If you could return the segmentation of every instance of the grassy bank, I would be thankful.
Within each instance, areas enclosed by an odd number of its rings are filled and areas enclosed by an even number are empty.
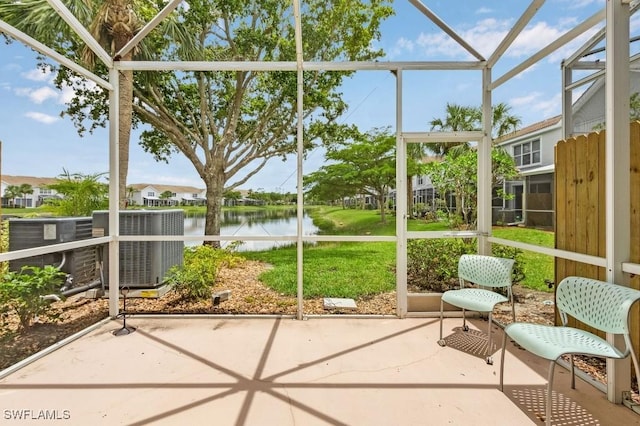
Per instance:
[[[304,250],[304,296],[356,297],[368,294],[395,289],[395,243],[359,243],[355,242],[343,243],[334,242],[306,246]],[[320,206],[307,209],[314,222],[321,230],[322,234],[331,235],[372,235],[376,236],[395,235],[395,216],[387,215],[387,223],[380,223],[380,212],[369,210],[354,210],[337,207]],[[261,277],[266,284],[284,294],[296,294],[296,247],[287,247],[261,252],[248,252],[245,257],[270,263],[275,267]],[[534,289],[549,291],[544,279],[553,279],[553,258],[531,252],[525,251],[522,258],[526,276],[521,284]],[[496,237],[553,247],[553,233],[530,229],[514,227],[496,227],[493,232]],[[407,223],[409,231],[431,231],[446,230],[445,224],[439,223],[430,223],[420,220],[412,220]]]

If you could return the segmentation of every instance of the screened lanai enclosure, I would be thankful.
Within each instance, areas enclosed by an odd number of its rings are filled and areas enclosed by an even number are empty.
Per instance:
[[[118,12],[106,28],[112,31],[110,49],[100,42],[72,0],[22,1],[25,5],[44,4],[60,18],[48,34],[47,23],[34,24],[11,15],[11,5],[0,11],[0,32],[16,42],[29,46],[61,69],[60,73],[76,74],[84,99],[101,105],[108,131],[103,142],[108,156],[109,209],[100,214],[101,228],[86,239],[12,250],[0,254],[2,262],[99,246],[104,248],[100,256],[109,260],[105,273],[118,283],[107,288],[109,316],[116,319],[122,311],[122,268],[121,245],[131,243],[156,242],[186,244],[267,241],[296,245],[296,320],[313,317],[304,311],[305,281],[305,257],[310,244],[356,242],[395,244],[395,317],[432,317],[437,309],[422,306],[422,296],[409,291],[407,280],[407,245],[413,240],[444,239],[475,239],[479,254],[490,254],[492,245],[511,247],[593,267],[602,279],[639,288],[640,259],[633,259],[632,206],[630,154],[630,71],[637,68],[632,22],[640,2],[619,0],[602,2],[598,10],[513,67],[504,65],[504,58],[534,21],[542,7],[554,8],[554,1],[516,2],[519,13],[489,53],[476,49],[479,40],[468,38],[442,18],[438,7],[453,9],[450,3],[410,0],[391,3],[336,1],[327,3],[302,0],[248,3],[245,15],[234,9],[246,5],[222,2],[199,21],[194,17],[204,5],[177,0],[151,1],[137,16],[132,1],[104,1],[104,5]],[[537,64],[573,42],[583,43],[563,60],[557,83],[564,138],[572,138],[572,102],[593,81],[605,80],[604,171],[599,189],[605,207],[601,249],[596,255],[560,247],[550,248],[494,236],[492,218],[492,156],[493,137],[492,106],[501,90],[516,79],[532,79]],[[342,124],[348,107],[337,95],[337,82],[357,77],[367,92],[366,82],[382,76],[390,92],[385,101],[395,115],[371,127],[387,125],[395,139],[394,213],[388,217],[395,222],[395,236],[305,234],[305,176],[311,149],[341,135],[336,123]],[[206,186],[207,209],[205,235],[187,235],[179,229],[160,236],[123,232],[120,200],[127,177],[127,160],[132,116],[147,127],[143,136],[146,151],[157,159],[188,158]],[[470,143],[477,151],[476,225],[463,230],[410,231],[408,159],[413,145]],[[238,188],[268,163],[284,156],[295,164],[296,231],[284,235],[258,236],[240,231],[233,235],[220,235],[219,215],[223,191]],[[462,75],[481,107],[481,128],[476,130],[433,130],[425,117],[422,128],[406,125],[408,117],[416,112],[405,100],[415,92],[425,96],[424,101],[443,104],[456,98],[429,99],[429,88],[415,86],[418,75],[445,76]],[[395,9],[440,32],[443,38],[464,52],[465,60],[428,60],[396,61],[377,52],[378,24]],[[620,404],[623,391],[630,389],[631,369],[629,361],[607,361],[607,399]],[[236,114],[220,121],[218,111],[205,106],[213,99],[230,109],[242,103],[242,92],[250,87],[263,95],[238,108]],[[93,59],[93,67],[75,60],[78,45],[85,45],[84,54]],[[198,40],[183,37],[204,23],[211,25]],[[253,161],[255,173],[226,180]],[[171,113],[172,108],[195,113],[179,123]],[[632,317],[636,348],[640,334],[637,310]],[[186,79],[193,83],[189,93],[178,90]],[[259,32],[260,25],[270,26],[281,33]],[[236,33],[235,46],[225,36]],[[567,200],[555,198],[555,208]],[[590,215],[592,211],[576,211],[576,215]],[[236,22],[225,21],[230,16],[239,16]],[[556,269],[556,283],[563,278]],[[344,24],[344,32],[333,31]]]

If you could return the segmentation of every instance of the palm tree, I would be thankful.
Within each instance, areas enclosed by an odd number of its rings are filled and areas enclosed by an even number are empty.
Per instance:
[[[482,111],[481,107],[473,107],[456,105],[447,103],[446,110],[447,114],[444,120],[437,118],[430,121],[432,130],[450,131],[454,132],[459,131],[476,131],[481,129],[482,121]],[[509,114],[511,108],[506,103],[499,103],[492,107],[492,129],[493,137],[496,138],[508,133],[517,129],[521,122],[520,118]],[[450,143],[436,142],[426,144],[429,149],[434,152],[437,156],[442,157],[446,155],[457,156],[465,152],[470,147],[469,142]],[[456,198],[456,207],[457,213],[461,213],[461,199],[459,194],[455,194]]]
[[[444,120],[437,118],[430,120],[431,130],[449,131],[453,132],[478,130],[482,118],[481,109],[477,107],[465,106],[447,103],[446,108],[446,116]],[[467,148],[468,143],[460,142],[453,143],[437,142],[427,143],[427,147],[435,154],[439,156],[443,156],[449,152],[453,147],[462,145]]]
[[[476,131],[481,129],[482,119],[482,111],[480,107],[463,106],[447,103],[446,108],[446,115],[445,119],[435,118],[430,121],[431,130],[449,131],[453,132],[466,131]],[[497,138],[515,130],[521,123],[521,119],[510,114],[511,107],[504,103],[499,103],[492,107],[492,129],[493,137]],[[434,142],[427,144],[428,148],[436,154],[441,157],[452,151],[468,148],[469,142],[450,143]]]
[[[7,199],[8,205],[11,207],[15,207],[15,200],[20,197],[20,190],[19,186],[15,185],[8,185],[5,189],[4,193],[4,197],[8,198]]]
[[[5,195],[12,203],[15,207],[15,202],[16,198],[21,200],[21,207],[26,207],[26,199],[25,195],[29,194],[33,194],[34,191],[32,185],[23,183],[19,185],[8,185],[5,190]]]
[[[425,144],[417,143],[412,143],[407,146],[406,154],[408,162],[417,166],[423,159],[426,153],[427,148]],[[411,215],[414,207],[413,196],[413,182],[412,180],[413,176],[419,175],[421,171],[419,167],[411,168],[407,166],[407,212]]]
[[[53,8],[49,6],[47,0],[15,0],[0,2],[0,19],[53,48],[65,52],[88,69],[98,74],[105,74],[105,69],[103,65],[95,63],[95,54],[83,43],[74,42],[78,39],[73,31]],[[145,4],[143,10],[140,2],[132,0],[106,0],[99,2],[88,0],[63,0],[66,6],[89,31],[96,40],[112,57],[131,40],[142,27],[144,22],[139,18],[141,12],[151,16],[157,12]],[[120,71],[119,84],[119,193],[119,205],[121,209],[126,208],[127,194],[126,183],[128,172],[130,135],[133,113],[133,70]],[[161,25],[162,31],[172,34],[178,45],[185,50],[192,46],[187,35],[173,19],[165,19]],[[125,61],[132,60],[134,55],[146,51],[142,48],[131,50],[118,59]],[[79,126],[79,131],[84,132],[84,126]]]
[[[510,114],[511,107],[504,103],[497,103],[492,109],[493,138],[496,139],[509,133],[516,131],[521,124],[521,119],[518,117]]]

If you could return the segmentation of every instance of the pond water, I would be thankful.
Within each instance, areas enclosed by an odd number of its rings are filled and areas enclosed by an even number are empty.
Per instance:
[[[270,210],[245,212],[233,211],[223,211],[223,216],[220,235],[225,236],[295,236],[297,232],[297,217],[295,208],[290,210]],[[204,235],[205,215],[197,216],[185,216],[184,235]],[[266,250],[275,247],[291,244],[291,242],[281,241],[245,241],[236,250],[241,251]],[[302,227],[303,235],[315,235],[319,229],[314,225],[310,217],[304,212]],[[201,242],[187,241],[185,245],[197,245]],[[221,241],[222,246],[228,245],[229,241]]]

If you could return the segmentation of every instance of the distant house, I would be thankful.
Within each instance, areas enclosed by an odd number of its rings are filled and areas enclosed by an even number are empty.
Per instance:
[[[515,160],[521,174],[521,180],[505,183],[504,190],[514,198],[509,200],[494,199],[493,210],[493,221],[521,222],[528,226],[535,227],[554,228],[554,203],[555,147],[557,142],[564,139],[562,131],[562,116],[557,116],[528,126],[493,142],[506,149]],[[592,83],[589,87],[573,104],[571,114],[571,135],[585,134],[604,127],[605,119],[605,79],[601,78]],[[630,76],[630,95],[640,92],[640,73],[632,70]]]
[[[494,141],[495,144],[503,148],[514,158],[516,166],[520,172],[520,179],[503,183],[503,189],[506,194],[510,194],[510,198],[506,199],[499,197],[495,187],[492,199],[492,215],[493,223],[523,223],[527,226],[549,228],[554,227],[554,209],[553,204],[554,182],[554,152],[556,143],[562,139],[562,127],[561,116],[557,116],[531,125]]]
[[[55,190],[48,188],[48,185],[55,184],[59,180],[55,178],[25,176],[2,175],[0,181],[0,190],[2,207],[19,207],[34,208],[43,204],[49,198],[60,196]],[[20,186],[22,185],[30,185],[33,192],[32,194],[23,194],[19,197],[7,197],[6,190],[8,186]]]
[[[128,194],[127,198],[130,205],[152,207],[167,206],[206,205],[205,190],[189,186],[164,185],[140,183],[128,185]]]

